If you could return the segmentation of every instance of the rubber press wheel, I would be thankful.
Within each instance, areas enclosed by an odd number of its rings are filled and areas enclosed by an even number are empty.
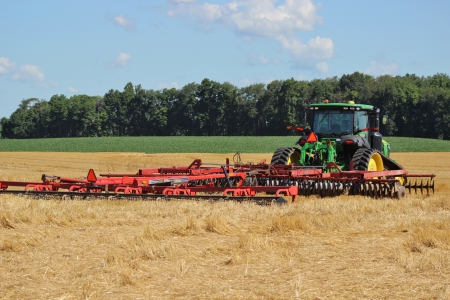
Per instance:
[[[292,147],[284,147],[282,148],[278,148],[275,152],[272,157],[271,164],[280,164],[287,165],[294,164],[298,165],[300,160],[300,151],[298,148]]]
[[[384,170],[382,158],[378,151],[371,149],[365,149],[361,148],[356,151],[352,159],[353,163],[353,167],[355,170],[372,171],[380,171]]]

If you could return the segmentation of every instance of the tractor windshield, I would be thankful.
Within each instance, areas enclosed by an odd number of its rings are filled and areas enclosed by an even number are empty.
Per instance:
[[[318,134],[334,136],[338,136],[348,134],[352,134],[364,128],[368,127],[368,116],[366,111],[342,110],[315,110],[314,114],[313,131]]]

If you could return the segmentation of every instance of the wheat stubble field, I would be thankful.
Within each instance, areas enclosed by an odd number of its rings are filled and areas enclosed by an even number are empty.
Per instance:
[[[393,153],[393,157],[410,172],[437,174],[435,196],[409,195],[403,200],[385,199],[379,200],[362,197],[302,198],[295,204],[268,206],[240,203],[181,201],[155,202],[34,200],[9,196],[0,196],[0,299],[331,299],[450,299],[450,153]],[[0,154],[0,178],[6,180],[39,180],[41,174],[82,177],[93,167],[98,174],[109,172],[136,172],[138,168],[188,164],[196,157],[208,162],[222,162],[233,155],[211,154],[68,153],[53,153],[5,152]],[[257,162],[271,154],[242,154],[243,160]]]

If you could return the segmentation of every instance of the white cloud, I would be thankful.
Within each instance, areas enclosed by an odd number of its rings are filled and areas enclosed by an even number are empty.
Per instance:
[[[328,72],[329,68],[328,64],[326,63],[328,62],[323,61],[322,62],[318,62],[316,65],[316,69],[322,73],[324,73]]]
[[[15,63],[11,62],[10,63],[10,59],[6,57],[0,57],[0,74],[5,74],[11,72],[11,70],[15,67]]]
[[[51,81],[50,82],[46,82],[40,83],[37,85],[39,88],[46,88],[44,89],[53,88],[58,88],[59,86],[59,84],[57,82]]]
[[[43,73],[39,67],[37,66],[27,64],[23,66],[20,66],[18,71],[13,74],[11,78],[14,80],[29,81],[43,81],[45,78]]]
[[[281,60],[268,58],[262,55],[260,55],[256,53],[253,53],[249,54],[247,59],[247,63],[252,66],[258,65],[279,64],[282,62],[280,61]]]
[[[117,68],[124,67],[128,65],[131,59],[131,55],[123,52],[120,52],[118,56],[109,64],[108,68]]]
[[[68,90],[70,93],[74,94],[78,93],[78,90],[75,88],[70,86],[69,85]]]
[[[5,57],[0,57],[0,74],[8,74],[11,80],[21,81],[25,83],[31,83],[37,88],[50,88],[59,87],[59,83],[52,81],[45,81],[45,76],[43,72],[39,66],[28,64],[18,66],[15,62],[11,62],[9,58]]]
[[[315,25],[323,23],[323,17],[316,14],[321,4],[315,5],[312,0],[249,0],[233,1],[222,5],[207,3],[199,4],[194,1],[171,0],[172,5],[167,14],[172,17],[188,16],[195,21],[202,23],[205,29],[215,25],[227,28],[246,39],[251,38],[267,37],[272,38],[279,42],[284,49],[289,52],[297,67],[309,69],[316,67],[319,71],[328,70],[328,66],[324,60],[333,58],[334,45],[331,39],[318,37],[310,40],[307,44],[303,44],[297,37],[299,32],[312,31]],[[264,64],[264,60],[259,61]]]
[[[334,44],[330,38],[322,38],[318,36],[315,38],[309,40],[307,44],[303,44],[300,39],[292,38],[288,38],[280,34],[276,39],[281,43],[282,47],[288,51],[298,67],[308,69],[316,67],[322,72],[325,68],[326,60],[332,58],[334,55]],[[328,71],[328,67],[326,65],[326,71]]]
[[[159,89],[168,89],[173,88],[178,89],[178,84],[175,82],[171,82],[170,84],[164,83],[159,83],[158,86]]]
[[[122,15],[120,15],[113,18],[115,23],[123,28],[128,31],[134,31],[135,29],[135,21],[132,19],[127,19]]]
[[[187,3],[191,3],[198,2],[198,0],[166,0],[170,3],[174,4]]]
[[[371,66],[360,72],[365,73],[373,76],[390,75],[394,75],[398,73],[399,66],[395,63],[389,62],[385,51],[381,51],[377,56],[371,59],[370,65]]]
[[[247,0],[242,6],[241,11],[236,1],[229,5],[231,11],[230,19],[231,23],[239,33],[246,34],[253,36],[276,36],[282,34],[291,33],[297,31],[308,31],[313,30],[313,25],[317,23],[323,23],[322,18],[316,14],[317,8],[310,0],[286,0],[284,5],[274,6],[277,1],[267,0]]]
[[[235,0],[231,2],[223,5],[206,3],[202,4],[195,4],[194,1],[186,2],[176,1],[178,2],[170,1],[174,4],[168,12],[169,16],[189,15],[200,21],[207,23],[215,23],[229,28],[241,35],[256,36],[276,36],[283,34],[292,33],[296,31],[308,31],[313,30],[313,25],[317,23],[323,23],[323,18],[316,13],[319,7],[314,5],[311,0],[285,0],[283,4],[276,6],[275,4],[280,1],[272,0],[244,0],[238,2]]]
[[[362,71],[362,73],[368,74],[373,76],[390,75],[396,75],[398,72],[398,68],[399,68],[397,64],[388,62],[386,61],[380,61],[372,60],[369,67]]]

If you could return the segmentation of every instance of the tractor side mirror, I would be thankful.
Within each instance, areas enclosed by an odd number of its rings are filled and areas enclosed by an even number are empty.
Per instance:
[[[387,115],[383,115],[382,118],[382,123],[383,125],[387,124],[388,116]]]

